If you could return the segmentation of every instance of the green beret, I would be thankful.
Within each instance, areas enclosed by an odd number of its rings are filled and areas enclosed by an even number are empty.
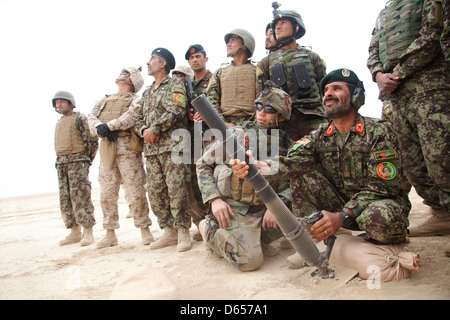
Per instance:
[[[195,53],[202,52],[206,54],[206,53],[202,45],[198,44],[194,44],[190,46],[186,52],[185,57],[186,60],[189,60],[190,55],[191,55]]]
[[[337,82],[344,82],[352,84],[355,86],[362,85],[357,75],[351,70],[343,68],[329,72],[321,81],[320,84],[320,91],[323,96],[324,92],[324,88],[328,83]]]
[[[164,48],[157,48],[153,50],[152,55],[157,55],[164,59],[169,67],[170,71],[171,70],[175,67],[176,63],[175,59],[172,53],[168,50]]]

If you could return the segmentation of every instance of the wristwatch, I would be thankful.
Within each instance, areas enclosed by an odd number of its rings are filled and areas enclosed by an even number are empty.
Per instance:
[[[342,210],[340,210],[340,214],[342,215],[343,219],[343,227],[347,228],[350,227],[353,221],[353,219],[346,211]]]

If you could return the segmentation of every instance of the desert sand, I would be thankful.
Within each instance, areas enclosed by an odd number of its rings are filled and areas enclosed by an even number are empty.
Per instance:
[[[174,246],[152,251],[140,243],[140,231],[134,227],[133,220],[125,218],[128,210],[122,190],[120,200],[121,227],[116,231],[120,245],[99,250],[94,244],[84,247],[76,244],[60,247],[57,243],[68,234],[61,220],[57,193],[0,199],[0,300],[108,300],[118,280],[128,271],[148,266],[161,271],[175,284],[180,300],[334,300],[338,299],[363,300],[448,300],[450,296],[450,258],[445,256],[444,247],[450,237],[433,237],[411,238],[407,248],[421,257],[419,269],[411,272],[409,278],[380,284],[379,288],[374,288],[357,276],[344,283],[337,273],[335,279],[322,279],[310,276],[313,268],[296,270],[288,268],[285,261],[288,256],[294,253],[294,249],[282,249],[276,257],[266,257],[263,266],[256,271],[244,273],[236,270],[225,261],[206,253],[202,242],[194,242],[191,251],[179,253]],[[410,195],[413,205],[410,217],[410,225],[419,224],[429,218],[429,212],[413,189]],[[98,189],[93,189],[92,195],[97,223],[94,229],[95,240],[100,241],[104,234]],[[162,234],[155,216],[151,214],[152,223],[151,230],[156,239]],[[193,224],[191,235],[197,231]]]

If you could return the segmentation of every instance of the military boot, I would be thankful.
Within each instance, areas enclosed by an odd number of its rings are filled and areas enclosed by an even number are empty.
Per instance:
[[[408,236],[411,237],[434,236],[442,236],[450,234],[450,214],[441,209],[433,209],[433,215],[425,222],[422,225],[410,227]]]
[[[141,232],[141,236],[142,242],[144,245],[148,245],[154,241],[153,235],[152,234],[148,226],[146,227],[142,227],[140,228]]]
[[[107,230],[106,235],[97,245],[98,250],[99,249],[107,247],[114,246],[118,245],[118,240],[114,230]]]
[[[291,269],[300,269],[308,266],[306,262],[303,259],[298,253],[296,253],[286,258],[286,265]]]
[[[82,237],[81,227],[80,226],[76,226],[76,227],[71,228],[71,231],[69,235],[65,237],[65,239],[60,241],[59,244],[61,246],[65,246],[65,245],[77,243],[81,241]]]
[[[176,245],[178,242],[178,237],[175,228],[171,227],[165,227],[163,233],[163,234],[159,239],[155,241],[150,244],[150,249],[157,249],[172,245]]]
[[[83,235],[83,237],[80,243],[81,246],[86,246],[91,244],[94,242],[93,229],[92,227],[88,228],[84,228]]]
[[[183,252],[191,249],[192,245],[190,236],[189,229],[184,227],[179,227],[177,228],[178,234],[178,240],[177,251],[179,252]]]

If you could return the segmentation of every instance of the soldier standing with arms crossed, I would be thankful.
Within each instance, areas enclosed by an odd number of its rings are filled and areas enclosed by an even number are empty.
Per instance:
[[[186,90],[184,82],[179,77],[170,77],[169,73],[175,66],[175,59],[171,52],[164,48],[155,48],[148,63],[148,74],[154,77],[155,81],[145,90],[137,112],[136,130],[144,139],[144,154],[146,158],[148,194],[152,210],[157,217],[160,228],[164,230],[162,236],[150,245],[151,250],[177,244],[177,251],[188,251],[191,247],[189,229],[191,225],[191,218],[189,210],[189,169],[185,163],[175,163],[172,158],[172,150],[181,142],[172,140],[171,135],[177,129],[187,129]]]
[[[72,111],[76,106],[75,100],[72,94],[66,91],[59,91],[55,95],[52,101],[53,106],[57,112],[63,115],[57,123],[55,131],[55,149],[57,157],[56,164],[59,186],[60,207],[62,219],[67,229],[71,229],[71,233],[63,240],[59,243],[61,246],[80,242],[80,246],[86,246],[94,242],[93,231],[93,225],[95,225],[94,208],[91,198],[91,187],[89,179],[89,169],[95,157],[98,147],[97,139],[90,135],[88,124],[86,116],[78,112]],[[85,229],[81,233],[81,227]]]
[[[135,227],[140,228],[142,243],[147,246],[154,240],[149,227],[152,223],[149,217],[149,208],[145,188],[145,173],[142,155],[142,151],[132,138],[134,128],[136,119],[136,110],[140,97],[137,93],[142,87],[144,82],[140,73],[142,68],[129,67],[122,70],[116,82],[119,91],[115,94],[108,95],[96,104],[88,116],[91,132],[101,137],[100,152],[101,161],[98,180],[100,184],[100,200],[104,218],[103,226],[106,231],[106,235],[102,241],[97,244],[97,248],[101,248],[118,245],[118,239],[114,231],[120,227],[119,220],[118,204],[120,185],[124,187],[128,204],[130,208],[130,213],[134,218]]]

